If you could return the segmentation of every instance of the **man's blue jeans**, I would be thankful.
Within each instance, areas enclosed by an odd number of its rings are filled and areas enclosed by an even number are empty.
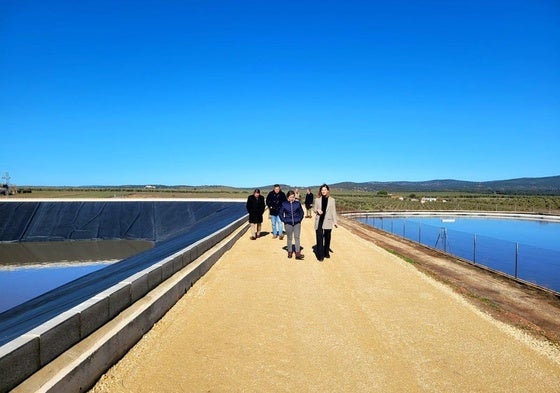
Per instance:
[[[281,236],[283,233],[283,227],[282,222],[279,217],[279,216],[270,215],[272,227],[272,234],[275,236]]]

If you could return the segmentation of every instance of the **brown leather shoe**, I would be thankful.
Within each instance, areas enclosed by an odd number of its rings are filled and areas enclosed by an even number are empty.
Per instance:
[[[288,252],[288,258],[292,258],[293,252]],[[296,257],[297,259],[297,256]]]
[[[249,238],[252,240],[256,240],[256,237],[252,236]]]

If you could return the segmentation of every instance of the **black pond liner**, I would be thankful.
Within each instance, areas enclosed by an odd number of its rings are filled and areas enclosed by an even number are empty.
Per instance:
[[[16,338],[58,315],[74,307],[116,284],[236,221],[246,215],[245,203],[220,201],[215,202],[181,201],[164,202],[160,201],[125,201],[121,202],[14,202],[0,203],[0,241],[50,241],[80,239],[129,239],[155,241],[155,247],[86,275],[21,304],[0,314],[0,346]]]

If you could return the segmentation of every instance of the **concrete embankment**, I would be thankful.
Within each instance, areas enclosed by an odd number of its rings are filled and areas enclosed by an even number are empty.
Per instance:
[[[499,322],[481,312],[445,285],[425,275],[406,262],[341,227],[333,231],[332,257],[321,264],[316,261],[310,249],[315,242],[311,219],[303,224],[302,242],[305,261],[286,258],[285,243],[268,235],[253,242],[244,235],[138,343],[129,353],[99,380],[92,392],[151,392],[202,391],[277,392],[305,391],[384,392],[545,392],[560,391],[560,356],[558,350],[533,339],[521,331]]]
[[[213,266],[223,253],[231,247],[247,229],[246,225],[238,228],[220,242],[174,274],[107,323],[37,371],[30,377],[13,389],[13,392],[75,392],[87,390],[109,367],[120,359],[194,284],[200,278]],[[172,264],[182,259],[183,255],[177,255],[167,261]],[[195,244],[190,250],[194,251],[199,245]]]
[[[0,204],[0,211],[6,214],[0,232],[6,240],[34,239],[38,236],[59,237],[66,239],[82,239],[105,234],[110,237],[128,236],[139,231],[153,237],[156,247],[78,279],[0,314],[0,392],[8,391],[39,370],[51,369],[51,363],[72,353],[71,347],[80,344],[105,324],[116,319],[131,305],[145,301],[147,294],[176,273],[181,272],[195,259],[199,266],[192,272],[166,293],[155,297],[153,306],[137,319],[128,324],[132,327],[112,336],[109,351],[114,351],[110,358],[95,356],[96,361],[87,366],[75,366],[87,379],[74,379],[74,369],[66,369],[67,374],[56,373],[60,380],[51,386],[67,386],[72,391],[89,385],[151,327],[219,257],[234,240],[230,239],[220,247],[214,247],[238,228],[246,228],[244,204],[212,203],[194,203],[190,201],[153,203],[149,202],[71,202],[59,204],[50,202]],[[203,263],[199,257],[209,249],[214,251]],[[10,222],[20,224],[10,226]]]

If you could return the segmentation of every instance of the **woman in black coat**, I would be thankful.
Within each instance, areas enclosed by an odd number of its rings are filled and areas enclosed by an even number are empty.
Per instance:
[[[265,210],[265,202],[264,198],[260,193],[260,189],[255,189],[252,195],[249,195],[247,199],[246,206],[247,211],[249,214],[249,221],[251,225],[250,232],[251,230],[251,240],[255,240],[255,239],[260,237],[261,225],[263,221],[263,214]]]

